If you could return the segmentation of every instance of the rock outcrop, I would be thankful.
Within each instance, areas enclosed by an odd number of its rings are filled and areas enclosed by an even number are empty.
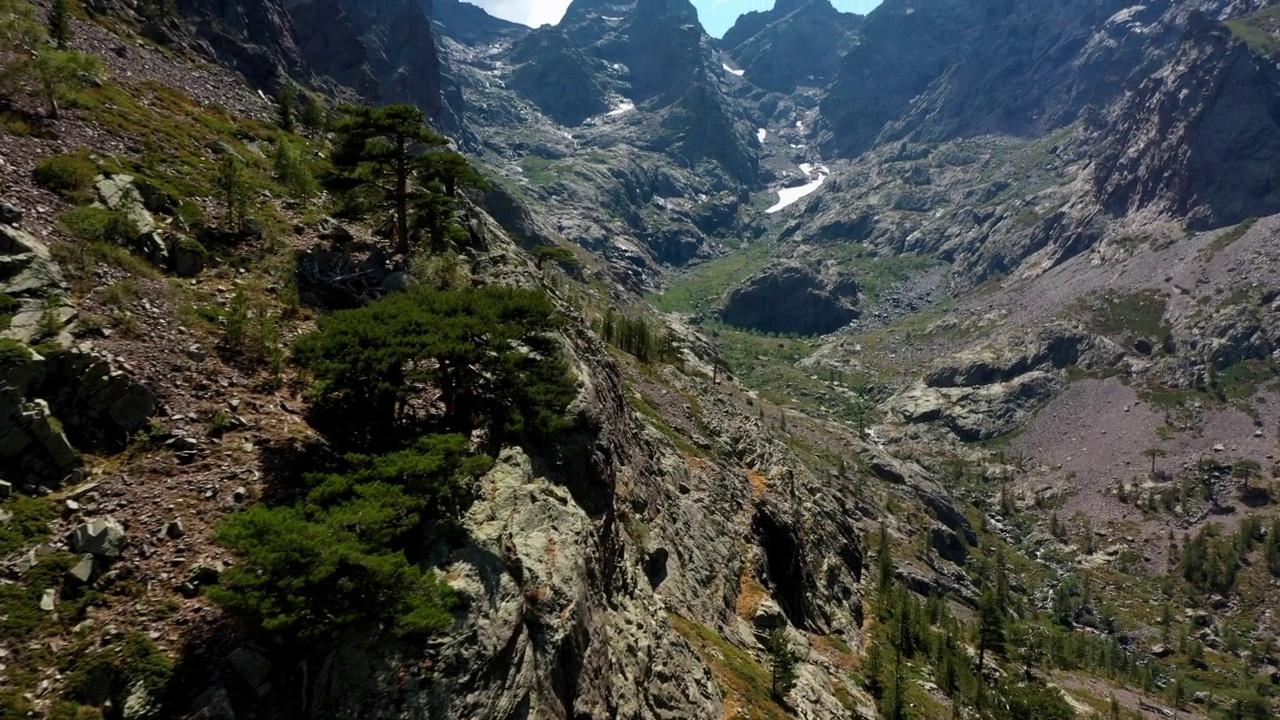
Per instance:
[[[177,8],[192,24],[196,35],[205,45],[209,54],[223,64],[241,73],[254,85],[274,91],[289,77],[303,74],[304,61],[295,39],[285,0],[177,0]]]
[[[908,423],[939,422],[965,442],[987,440],[1007,434],[1021,426],[1035,409],[1047,401],[1065,385],[1064,369],[1074,365],[1094,369],[1111,366],[1123,356],[1123,351],[1109,342],[1067,325],[1055,324],[999,346],[967,351],[939,361],[919,382],[901,392],[887,403],[889,412]]]
[[[157,189],[145,182],[139,182],[129,174],[98,176],[95,184],[99,202],[109,208],[126,213],[138,233],[131,239],[132,249],[159,267],[172,271],[180,277],[193,277],[202,271],[208,259],[207,251],[199,242],[174,232],[159,224],[151,211],[173,213],[173,208],[165,203]]]
[[[145,426],[158,407],[155,393],[116,367],[111,360],[84,346],[45,357],[17,342],[0,346],[0,462],[0,478],[23,486],[55,488],[76,477],[81,463],[75,449],[118,449],[133,434]]]
[[[434,644],[432,679],[415,675],[396,684],[396,669],[411,661],[414,668],[422,664],[414,648],[376,645],[357,639],[340,649],[317,685],[316,704],[339,718],[399,718],[406,710],[416,715],[500,720],[522,713],[552,717],[604,718],[715,717],[724,713],[713,678],[690,648],[677,640],[652,592],[638,592],[644,582],[635,565],[602,567],[619,548],[602,547],[589,515],[565,488],[535,474],[529,459],[519,449],[506,452],[480,484],[480,498],[463,520],[469,541],[449,554],[443,569],[469,608],[453,630]],[[612,603],[602,604],[598,584],[601,571],[621,573]]]
[[[16,339],[22,342],[57,340],[76,317],[75,311],[66,304],[66,287],[61,271],[53,261],[48,247],[29,233],[10,225],[0,224],[0,297],[5,296],[5,307],[0,313],[4,320],[0,327],[0,338]]]
[[[796,263],[779,263],[771,266],[727,291],[718,314],[720,318],[731,325],[766,332],[806,335],[824,334],[835,331],[858,317],[858,287],[856,281],[849,275],[825,276],[806,266]]]

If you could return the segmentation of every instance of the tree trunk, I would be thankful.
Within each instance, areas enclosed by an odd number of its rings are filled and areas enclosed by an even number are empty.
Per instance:
[[[52,83],[47,78],[42,82],[49,105],[49,110],[48,117],[55,120],[59,118],[60,112],[58,103],[56,97],[56,93]]]
[[[396,226],[397,252],[407,255],[410,249],[408,234],[408,176],[406,140],[403,135],[398,138],[400,151],[397,159],[396,216]]]

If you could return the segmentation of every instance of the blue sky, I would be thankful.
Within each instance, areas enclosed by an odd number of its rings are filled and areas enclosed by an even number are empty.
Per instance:
[[[532,26],[558,22],[571,0],[464,0],[485,8],[495,16]],[[701,22],[710,34],[719,37],[730,27],[739,15],[754,10],[769,10],[773,5],[773,0],[692,0],[698,9]],[[879,4],[880,0],[831,0],[837,8],[844,11],[866,13]]]
[[[739,15],[754,10],[764,11],[773,7],[773,0],[692,0],[698,9],[701,22],[708,33],[716,37],[721,37],[732,25]],[[832,4],[839,10],[864,14],[880,4],[880,0],[832,0]]]

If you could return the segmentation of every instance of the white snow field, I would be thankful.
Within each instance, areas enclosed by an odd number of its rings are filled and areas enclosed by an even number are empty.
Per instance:
[[[829,175],[820,171],[816,179],[802,185],[778,190],[779,201],[765,211],[769,214],[774,214],[788,207],[820,189]]]

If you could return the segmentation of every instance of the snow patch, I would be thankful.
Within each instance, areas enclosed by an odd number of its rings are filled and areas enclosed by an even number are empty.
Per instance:
[[[799,166],[800,170],[807,176],[811,175],[813,170],[813,165],[806,163],[800,163]]]
[[[761,128],[757,130],[757,134],[758,142],[764,143],[768,136],[768,132],[765,128]]]
[[[724,70],[736,76],[741,77],[745,75],[745,70],[739,69],[735,69],[725,63],[721,63]]]
[[[629,101],[624,101],[616,106],[606,114],[609,116],[614,117],[622,115],[635,110],[635,104]]]
[[[1141,14],[1147,10],[1146,5],[1136,5],[1117,12],[1106,21],[1105,25],[1110,26],[1118,25],[1128,23],[1133,21]]]
[[[829,175],[829,171],[821,165],[815,179],[803,185],[787,188],[778,189],[778,202],[765,211],[769,214],[774,214],[790,206],[820,189]],[[800,166],[807,176],[811,176],[810,172],[813,168],[806,165]],[[804,170],[808,166],[811,170]]]

